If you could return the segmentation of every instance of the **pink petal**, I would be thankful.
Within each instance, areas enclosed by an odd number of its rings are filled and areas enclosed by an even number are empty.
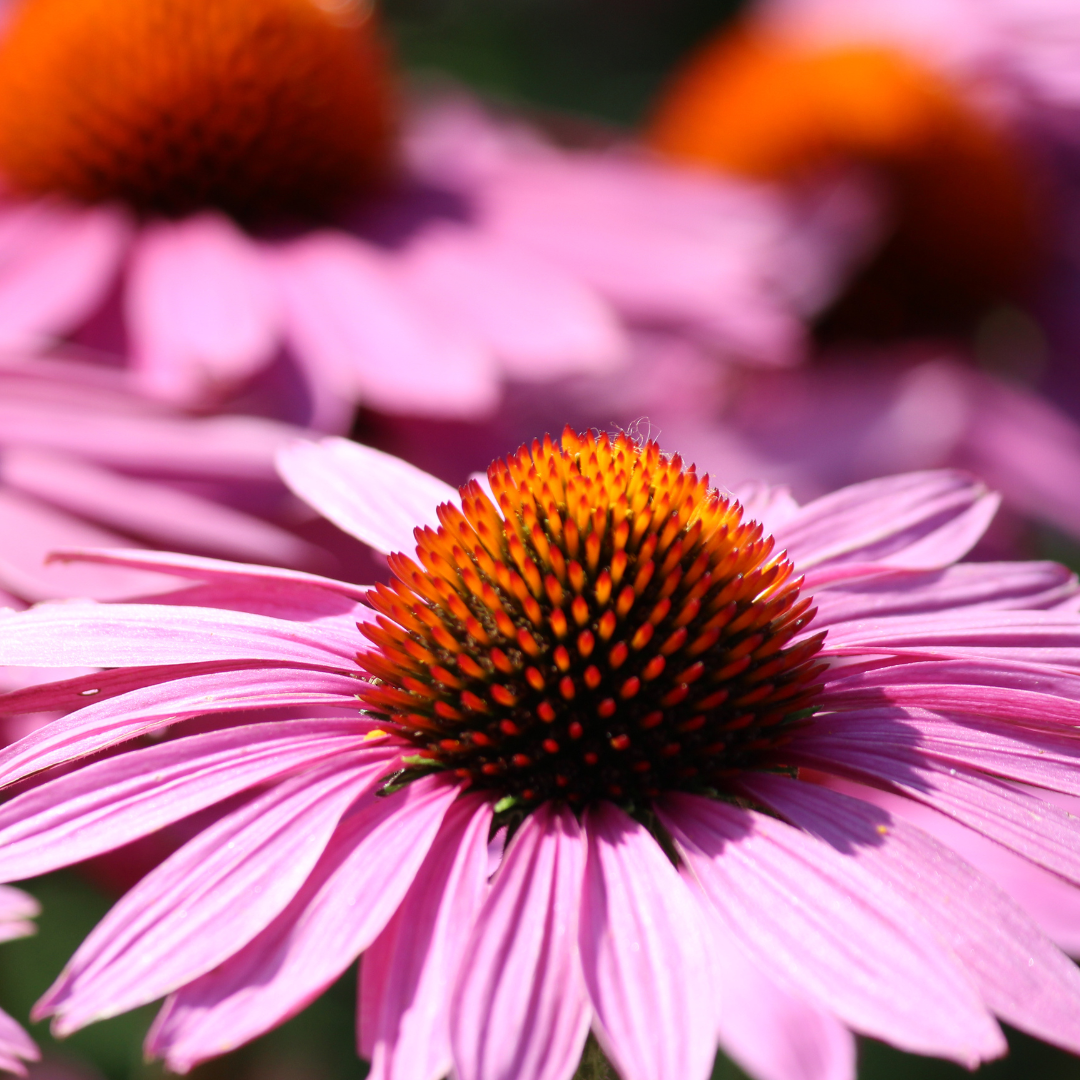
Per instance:
[[[802,571],[831,564],[874,564],[910,569],[937,569],[951,564],[966,554],[984,532],[999,505],[999,498],[962,473],[943,471],[912,473],[852,485],[808,503],[776,530],[776,539]]]
[[[214,400],[253,374],[271,358],[278,339],[278,306],[257,248],[223,215],[204,213],[176,222],[156,222],[143,228],[131,254],[125,298],[137,384],[148,394],[186,406]]]
[[[487,890],[487,840],[491,819],[491,803],[478,796],[466,796],[451,807],[426,860],[393,918],[363,956],[360,981],[359,1030],[361,1055],[371,1061],[371,1080],[440,1080],[452,1070],[448,989],[453,983]]]
[[[144,878],[99,923],[37,1006],[34,1015],[55,1014],[54,1031],[64,1036],[93,1021],[118,1014],[166,995],[234,956],[288,907],[327,847],[345,810],[374,787],[386,770],[386,757],[373,761],[368,754],[346,756],[314,772],[292,778],[211,825]]]
[[[444,320],[480,337],[516,377],[535,381],[581,371],[610,372],[627,356],[628,344],[612,311],[588,286],[550,262],[469,228],[446,225],[425,230],[405,251],[401,269],[406,286]]]
[[[242,558],[260,559],[291,564],[309,562],[315,557],[313,547],[283,529],[238,510],[155,481],[133,479],[66,455],[23,448],[5,449],[0,466],[0,478],[12,486],[84,517],[149,541],[218,552]]]
[[[314,234],[280,251],[278,275],[286,306],[286,333],[312,382],[322,385],[326,392],[349,402],[359,401],[386,412],[472,418],[488,414],[498,402],[499,378],[492,359],[479,343],[439,323],[435,313],[426,309],[397,281],[393,259],[356,238],[336,233]]]
[[[273,660],[355,671],[355,654],[362,640],[354,630],[352,635],[323,624],[308,624],[225,610],[130,604],[99,605],[87,602],[43,605],[21,613],[0,613],[0,663],[28,666],[69,667],[109,667],[167,663],[186,664],[217,660]]]
[[[992,609],[1043,609],[1051,607],[1076,593],[1076,581],[1066,567],[1046,562],[1021,562],[1017,563],[963,563],[932,572],[895,571],[849,583],[837,582],[815,594],[819,623],[830,625],[869,618],[976,607]]]
[[[756,1080],[855,1080],[856,1050],[853,1034],[826,1009],[777,985],[760,965],[753,962],[739,942],[726,930],[695,882],[687,881],[701,908],[701,920],[710,933],[709,955],[713,978],[713,998],[720,1042],[725,1052]]]
[[[112,285],[130,235],[130,224],[125,214],[111,207],[76,207],[49,200],[6,207],[0,211],[0,348],[7,351],[41,346],[70,332],[98,306]]]
[[[885,809],[891,814],[911,822],[940,841],[997,884],[1030,915],[1047,936],[1070,954],[1080,954],[1080,890],[1066,881],[1013,853],[987,837],[926,805],[905,797],[862,785],[849,780],[817,774],[819,782]]]
[[[178,991],[165,1004],[147,1038],[146,1053],[164,1056],[170,1070],[185,1072],[195,1064],[248,1041],[296,1013],[331,983],[381,932],[401,902],[424,859],[458,790],[435,779],[418,780],[390,797],[369,800],[361,810],[346,817],[301,890],[278,918],[220,967]]]
[[[829,755],[834,747],[857,751],[867,749],[902,761],[912,759],[957,766],[967,772],[976,770],[1052,790],[1080,796],[1080,743],[1073,732],[1061,727],[1043,732],[1032,731],[981,716],[975,724],[920,710],[881,707],[848,713],[822,715],[820,722],[800,735],[800,742],[807,740],[817,755]]]
[[[909,1051],[947,1057],[970,1065],[1005,1052],[1006,1043],[953,956],[916,911],[856,863],[826,845],[775,820],[700,797],[679,795],[666,798],[661,816],[729,931],[764,969],[835,1012],[845,1023]]]
[[[24,1076],[26,1075],[26,1069],[18,1059],[21,1058],[27,1061],[39,1061],[40,1052],[30,1037],[18,1023],[6,1013],[0,1010],[0,1067]]]
[[[0,749],[0,785],[7,785],[60,763],[70,763],[106,748],[188,718],[209,713],[223,714],[279,707],[324,706],[356,709],[356,680],[348,675],[291,668],[272,668],[261,665],[256,669],[210,672],[183,677],[174,667],[163,672],[168,681],[145,684],[139,674],[124,672],[135,687],[110,696],[107,685],[101,698],[90,685],[78,695],[91,703],[29,733],[16,744]],[[88,683],[107,683],[112,673],[100,673],[89,678]],[[349,721],[361,732],[368,722],[357,716]],[[47,697],[33,706],[42,709],[57,707]]]
[[[1080,833],[1076,816],[1041,798],[999,780],[980,776],[968,769],[934,763],[918,752],[890,750],[881,754],[873,748],[853,747],[823,740],[820,752],[813,737],[791,749],[791,758],[826,772],[837,771],[881,781],[975,829],[1020,855],[1076,884],[1080,884]]]
[[[438,527],[436,508],[440,503],[457,500],[457,492],[450,486],[394,456],[344,439],[330,437],[316,443],[298,442],[279,453],[278,466],[283,479],[293,492],[346,532],[382,553],[415,550],[414,528],[426,526]]]
[[[0,486],[0,516],[4,524],[0,539],[0,585],[22,598],[32,601],[61,597],[82,596],[109,599],[143,593],[148,594],[168,588],[171,578],[152,573],[104,571],[91,567],[46,567],[46,556],[52,548],[65,544],[101,545],[115,547],[128,542],[116,534],[87,523],[58,509],[8,488]]]
[[[53,551],[53,559],[157,570],[174,577],[236,585],[246,585],[253,595],[275,589],[281,591],[296,585],[296,598],[311,599],[320,589],[357,600],[365,600],[369,587],[304,572],[275,567],[232,562],[181,553],[124,549],[81,549],[68,547]]]
[[[1046,939],[1010,898],[946,847],[919,830],[880,809],[823,788],[778,777],[758,775],[746,787],[787,818],[839,850],[851,854],[913,904],[964,964],[989,1007],[1003,1020],[1076,1053],[1080,1047],[1080,971]]]
[[[1073,669],[1080,668],[1080,626],[1074,613],[1066,611],[1005,611],[960,609],[954,612],[928,612],[918,615],[867,619],[830,628],[825,652],[882,651],[888,655],[909,656],[919,659],[958,658],[987,661],[992,659]]]
[[[362,744],[369,725],[351,718],[266,722],[186,737],[109,758],[28,790],[0,807],[0,880],[18,880],[33,877],[116,848],[244,790],[351,751]],[[364,752],[379,768],[393,752],[373,742]]]
[[[451,1006],[451,1034],[456,1076],[463,1080],[570,1080],[575,1071],[588,1033],[590,1013],[576,946],[577,925],[586,855],[584,837],[572,812],[546,804],[525,819],[509,846],[468,945]]]
[[[597,1034],[607,1055],[625,1080],[705,1080],[711,1075],[717,1039],[707,934],[702,933],[696,901],[654,838],[641,825],[610,804],[602,803],[586,812],[585,828],[589,843],[579,939],[583,972],[597,1019]]]

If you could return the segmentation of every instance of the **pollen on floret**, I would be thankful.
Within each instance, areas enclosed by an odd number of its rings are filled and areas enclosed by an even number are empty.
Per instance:
[[[29,195],[54,193],[86,202],[121,201],[147,213],[180,214],[208,206],[246,220],[323,214],[371,184],[386,170],[392,125],[391,90],[373,19],[363,0],[328,3],[311,0],[21,0],[0,43],[0,170],[9,186]]]
[[[460,488],[461,504],[438,507],[439,527],[419,529],[416,556],[391,555],[392,580],[368,593],[378,618],[359,627],[375,647],[357,656],[371,680],[361,695],[370,713],[414,743],[424,758],[419,770],[444,769],[522,809],[554,797],[580,808],[602,797],[630,804],[671,789],[720,791],[739,770],[760,765],[814,705],[821,667],[814,659],[822,638],[802,634],[814,615],[789,562],[757,523],[743,520],[741,507],[655,443],[566,430],[559,445],[548,437],[489,467],[490,496],[476,480]],[[467,629],[471,620],[483,626],[483,642]],[[545,582],[563,576],[568,584],[559,592]]]

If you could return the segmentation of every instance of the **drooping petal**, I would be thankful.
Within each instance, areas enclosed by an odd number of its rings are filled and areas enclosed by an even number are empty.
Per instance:
[[[7,785],[57,764],[71,762],[134,737],[193,716],[289,706],[355,706],[356,680],[347,675],[303,669],[260,667],[256,670],[220,671],[147,684],[145,674],[136,689],[101,700],[91,694],[92,703],[40,727],[13,744],[0,750],[0,785]],[[55,708],[60,702],[43,697],[37,706],[42,709]],[[358,736],[367,723],[359,718],[348,721]],[[90,683],[106,681],[110,672],[89,679]],[[315,735],[320,728],[314,723],[303,729]],[[326,731],[335,731],[332,721]]]
[[[692,795],[666,797],[661,816],[726,926],[759,964],[830,1009],[850,1026],[911,1051],[946,1057],[971,1065],[1004,1052],[1007,1045],[955,957],[915,910],[851,859],[840,856],[832,848],[775,820]]]
[[[456,1075],[462,1080],[568,1080],[574,1074],[588,1033],[590,1010],[581,971],[576,939],[586,854],[582,830],[571,812],[545,805],[525,819],[506,853],[468,945],[451,1006],[451,1036]]]
[[[354,750],[363,740],[368,726],[351,718],[338,720],[286,720],[225,729],[171,741],[106,759],[27,791],[0,807],[0,880],[23,880],[113,849],[238,793],[296,770]],[[372,741],[362,753],[380,765],[394,752]]]
[[[55,550],[53,557],[57,559],[155,570],[176,577],[249,586],[253,593],[273,588],[279,589],[292,585],[299,586],[299,596],[309,602],[313,589],[325,590],[358,600],[366,598],[367,587],[309,573],[276,567],[234,562],[180,553],[126,549],[87,549],[73,548],[69,545]]]
[[[700,915],[690,892],[654,838],[643,827],[609,803],[601,803],[586,812],[585,828],[589,843],[579,939],[584,976],[597,1018],[597,1036],[624,1080],[704,1080],[710,1075],[715,1055],[717,1035],[709,966],[708,938],[699,928]]]
[[[167,663],[183,664],[219,660],[268,660],[339,669],[355,669],[354,659],[360,637],[326,625],[315,626],[240,612],[205,608],[172,608],[147,604],[55,603],[18,613],[0,612],[0,663],[22,666],[69,667],[149,665]]]
[[[827,1009],[778,985],[759,964],[752,960],[741,945],[720,922],[707,898],[703,896],[696,882],[687,881],[699,902],[703,927],[710,934],[709,955],[712,968],[714,1006],[722,1049],[756,1080],[855,1080],[856,1042],[850,1031]]]
[[[982,535],[998,507],[998,497],[964,474],[944,471],[913,473],[852,485],[808,503],[775,530],[777,545],[784,548],[802,570],[831,568],[835,564],[890,566],[917,570],[942,568],[962,557]],[[808,588],[812,588],[813,575],[808,575]]]
[[[456,789],[437,780],[425,778],[388,797],[373,799],[343,820],[319,862],[289,906],[259,934],[221,966],[179,990],[166,1003],[147,1037],[146,1053],[163,1056],[169,1068],[183,1073],[199,1062],[247,1042],[300,1010],[346,969],[386,926],[411,884],[456,793]]]
[[[285,482],[295,493],[344,530],[384,554],[399,551],[409,552],[415,548],[414,529],[425,525],[438,528],[436,506],[457,499],[457,491],[412,465],[386,453],[341,438],[326,438],[317,443],[297,443],[278,454],[278,467]]]
[[[269,360],[278,342],[278,305],[254,244],[223,215],[203,213],[175,222],[157,222],[142,228],[131,255],[125,294],[127,324],[130,330],[136,382],[146,393],[187,407],[214,400],[243,381]]]
[[[921,754],[893,749],[884,754],[875,747],[856,747],[823,739],[820,749],[814,736],[792,749],[791,758],[826,772],[841,772],[882,782],[952,817],[1028,859],[1075,884],[1080,884],[1080,829],[1075,815],[1032,793],[964,767],[933,762]]]
[[[88,937],[34,1011],[36,1016],[55,1014],[54,1030],[65,1035],[95,1020],[111,1016],[164,996],[231,958],[287,908],[326,849],[343,813],[378,782],[387,761],[351,754],[316,771],[281,784],[210,826],[149,874],[118,903]]]
[[[1046,609],[1076,593],[1076,578],[1068,569],[1058,564],[1045,562],[1021,562],[1017,563],[962,563],[934,571],[892,571],[850,583],[837,582],[815,594],[819,625],[830,625],[869,618],[943,611],[975,607],[996,609]]]
[[[393,918],[363,956],[360,980],[359,1033],[361,1055],[371,1061],[371,1080],[440,1080],[452,1070],[453,1060],[450,1042],[450,992],[487,890],[488,864],[487,841],[491,818],[491,802],[469,795],[451,806],[426,860]]]
[[[747,788],[794,823],[808,830],[834,847],[858,859],[890,883],[931,923],[969,971],[986,1003],[1002,1020],[1076,1053],[1080,1047],[1080,971],[1050,943],[1009,897],[945,846],[918,829],[878,808],[821,787],[772,776],[753,777]]]

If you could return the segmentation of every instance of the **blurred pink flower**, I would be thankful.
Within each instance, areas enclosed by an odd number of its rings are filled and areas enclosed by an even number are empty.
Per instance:
[[[38,914],[40,909],[35,899],[20,890],[4,886],[0,888],[0,941],[7,941],[35,933],[36,928],[31,920]],[[16,1073],[22,1076],[28,1075],[25,1062],[37,1061],[40,1056],[38,1049],[21,1026],[0,1009],[0,1070]]]
[[[993,1016],[1074,1051],[1080,1050],[1080,974],[997,883],[906,817],[925,806],[1038,873],[1080,885],[1080,828],[1057,798],[1080,795],[1075,729],[1080,716],[1080,589],[1069,571],[1050,563],[962,564],[995,512],[997,498],[959,473],[922,472],[851,487],[800,507],[781,489],[745,488],[743,510],[654,444],[564,433],[562,446],[534,442],[458,492],[399,460],[340,439],[300,445],[282,454],[284,475],[299,494],[379,552],[416,548],[418,561],[391,555],[394,580],[371,591],[295,572],[149,552],[68,552],[68,558],[184,576],[187,587],[144,604],[48,603],[0,622],[0,661],[48,666],[99,665],[112,670],[6,696],[4,709],[71,708],[71,713],[0,753],[5,784],[177,723],[173,738],[76,768],[10,800],[0,811],[0,877],[16,880],[79,861],[248,792],[126,895],[88,938],[39,1006],[61,1034],[168,994],[146,1047],[179,1072],[247,1041],[304,1007],[361,953],[360,1045],[377,1078],[569,1080],[591,1027],[624,1080],[706,1080],[718,1043],[760,1080],[842,1080],[855,1076],[852,1029],[971,1066],[1006,1050]],[[342,709],[340,717],[244,724],[245,711],[302,706]],[[181,725],[214,709],[194,733]]]
[[[39,347],[65,337],[126,353],[139,389],[183,407],[216,405],[285,356],[301,370],[310,398],[306,420],[324,430],[345,431],[356,401],[387,412],[469,417],[492,413],[505,378],[536,382],[572,371],[611,371],[625,359],[627,327],[643,320],[683,326],[731,354],[766,363],[789,363],[799,352],[803,317],[824,304],[841,269],[861,246],[868,219],[865,196],[849,185],[828,184],[794,197],[758,185],[684,173],[628,145],[601,150],[562,150],[523,123],[497,120],[459,94],[407,109],[393,156],[396,174],[379,189],[356,195],[330,225],[251,230],[210,199],[169,218],[181,172],[201,152],[208,185],[231,159],[241,134],[206,129],[224,121],[190,117],[214,76],[215,113],[241,116],[253,144],[291,116],[251,104],[249,80],[266,78],[254,53],[251,67],[216,67],[214,25],[200,23],[196,8],[171,7],[192,25],[189,66],[155,98],[127,97],[90,119],[104,132],[86,165],[81,110],[75,137],[65,107],[85,110],[94,85],[67,107],[67,85],[106,77],[88,63],[85,36],[133,23],[116,47],[135,49],[145,31],[139,5],[99,6],[72,31],[75,7],[60,0],[20,0],[11,33],[26,46],[16,59],[0,51],[0,173],[6,152],[32,177],[49,165],[39,200],[8,193],[0,204],[0,349]],[[121,146],[133,149],[129,170],[156,177],[162,192],[140,190],[137,209],[124,203]],[[117,56],[116,87],[146,87],[138,74],[156,53],[149,39],[139,54]],[[76,180],[88,185],[105,157],[118,189],[82,205],[71,201]],[[312,82],[306,100],[317,100],[319,71],[300,45],[274,56],[288,77],[292,63]],[[331,28],[350,7],[326,8],[322,46],[357,27]],[[17,111],[4,111],[5,86],[33,91]],[[49,122],[28,134],[19,126],[36,107]],[[297,170],[276,143],[275,178]],[[299,11],[285,0],[259,0],[266,12]],[[356,125],[378,126],[370,102]],[[153,144],[138,137],[140,123],[156,131]],[[280,404],[295,421],[296,395]],[[306,209],[286,200],[278,216]],[[359,27],[371,38],[371,19],[364,15]],[[106,80],[102,95],[121,93]],[[242,159],[236,171],[259,171]]]

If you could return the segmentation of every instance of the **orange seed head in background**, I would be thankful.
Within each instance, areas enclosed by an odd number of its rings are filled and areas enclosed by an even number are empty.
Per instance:
[[[890,264],[876,270],[890,288],[907,293],[895,302],[923,307],[968,310],[1020,291],[1038,256],[1038,228],[1029,166],[1007,136],[981,117],[947,81],[899,51],[870,44],[811,49],[748,25],[712,39],[677,72],[655,110],[648,134],[653,145],[669,157],[757,178],[791,180],[842,160],[876,167],[892,184],[896,230],[887,254]]]

